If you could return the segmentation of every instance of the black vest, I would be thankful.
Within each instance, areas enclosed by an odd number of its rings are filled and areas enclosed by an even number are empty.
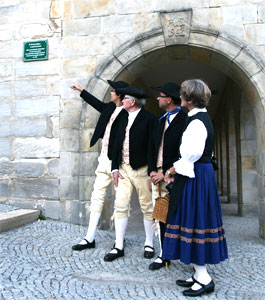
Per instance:
[[[207,112],[200,112],[194,115],[195,116],[188,117],[186,125],[184,131],[185,131],[190,122],[197,119],[203,122],[204,126],[206,127],[207,133],[207,139],[206,139],[204,151],[201,157],[197,162],[204,163],[210,163],[213,151],[214,134],[214,130],[212,122]]]

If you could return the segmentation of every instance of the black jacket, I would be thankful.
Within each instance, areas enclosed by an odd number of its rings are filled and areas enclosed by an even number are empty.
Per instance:
[[[178,160],[179,156],[179,148],[182,135],[184,127],[186,123],[187,118],[187,114],[181,110],[179,112],[172,121],[166,130],[164,135],[163,154],[163,163],[162,168],[164,173],[171,167],[172,167],[174,162]],[[164,118],[156,122],[153,133],[151,142],[150,151],[150,155],[152,159],[151,163],[148,169],[148,175],[153,171],[157,171],[157,160],[166,120],[166,116]]]
[[[93,135],[90,142],[90,147],[91,147],[97,142],[99,138],[103,138],[107,124],[108,124],[110,118],[116,107],[115,103],[111,102],[109,103],[105,103],[101,101],[95,97],[85,90],[83,90],[80,95],[83,99],[85,101],[99,112],[101,113],[101,114],[96,125]],[[109,159],[113,158],[111,157],[113,150],[113,146],[116,135],[117,130],[118,128],[118,124],[120,119],[123,115],[127,116],[128,114],[123,108],[116,118],[112,125],[110,135],[108,149],[108,155]]]
[[[135,119],[130,129],[129,134],[129,154],[130,152],[129,160],[131,167],[136,170],[150,163],[150,158],[148,154],[150,153],[149,147],[150,145],[150,139],[152,134],[153,128],[154,123],[156,119],[156,116],[142,108]],[[119,122],[119,126],[117,138],[114,145],[112,157],[112,170],[119,169],[119,167],[122,162],[122,154],[123,144],[125,137],[125,130],[128,123],[128,116],[123,115]]]

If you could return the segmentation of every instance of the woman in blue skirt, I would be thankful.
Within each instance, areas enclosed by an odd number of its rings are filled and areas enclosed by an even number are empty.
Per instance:
[[[201,80],[195,79],[184,81],[181,86],[181,106],[188,108],[188,120],[182,138],[180,149],[180,159],[174,163],[174,166],[167,171],[165,179],[168,183],[173,182],[173,188],[170,194],[170,202],[165,236],[163,250],[163,258],[170,260],[178,259],[185,264],[193,264],[195,273],[188,279],[184,280],[180,279],[176,281],[178,285],[189,288],[183,291],[184,296],[199,296],[205,293],[209,293],[214,291],[214,283],[207,271],[206,264],[217,264],[229,257],[228,256],[225,234],[223,226],[221,209],[214,170],[211,161],[213,150],[213,125],[207,112],[206,107],[211,96],[210,88]]]

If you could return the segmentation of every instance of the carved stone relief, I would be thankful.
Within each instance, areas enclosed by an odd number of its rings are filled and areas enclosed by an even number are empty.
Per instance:
[[[161,18],[164,34],[166,45],[172,45],[177,43],[180,44],[187,44],[188,42],[190,29],[191,19],[191,10],[186,10],[188,11],[183,11],[168,13],[161,13]]]

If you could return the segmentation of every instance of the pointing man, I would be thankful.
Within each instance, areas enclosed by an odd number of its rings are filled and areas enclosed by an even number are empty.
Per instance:
[[[111,98],[111,103],[106,103],[102,102],[82,88],[78,84],[74,84],[71,88],[75,90],[79,90],[81,92],[80,96],[91,106],[101,113],[99,118],[93,135],[90,144],[91,147],[102,137],[102,146],[101,153],[98,159],[98,166],[96,170],[96,177],[93,190],[91,197],[90,218],[87,233],[84,239],[79,242],[79,244],[73,246],[72,249],[78,251],[88,248],[95,248],[95,236],[96,230],[103,208],[106,193],[112,181],[111,168],[111,158],[114,141],[118,127],[119,119],[123,116],[129,114],[122,108],[122,100],[124,96],[122,93],[117,93],[117,89],[126,87],[129,85],[121,80],[116,82],[108,80],[108,82],[113,89],[110,94]]]

